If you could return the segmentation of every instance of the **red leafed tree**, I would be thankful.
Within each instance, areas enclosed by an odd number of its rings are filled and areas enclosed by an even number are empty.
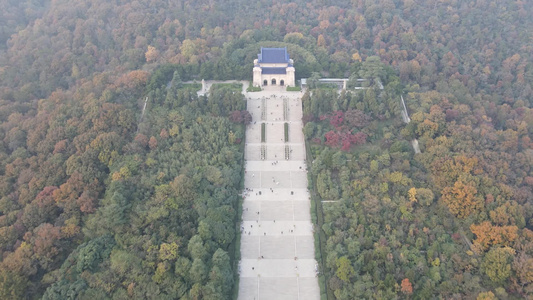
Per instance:
[[[342,151],[348,151],[353,144],[360,145],[366,143],[367,135],[361,132],[355,133],[357,134],[352,134],[346,131],[341,133],[332,131],[330,131],[325,134],[326,141],[325,144],[331,147],[336,147],[341,146]]]
[[[446,112],[446,118],[445,116],[446,121],[450,122],[450,121],[454,120],[459,116],[460,112],[458,110],[454,109],[447,109]]]
[[[410,279],[406,278],[402,280],[401,286],[401,290],[403,294],[409,295],[413,293],[413,289],[412,285],[409,280]]]
[[[302,121],[304,125],[308,123],[309,122],[311,122],[315,121],[315,117],[311,114],[307,114],[302,117]]]
[[[57,189],[53,193],[53,197],[58,206],[64,209],[70,209],[74,208],[76,200],[82,192],[85,186],[82,174],[74,172],[68,180]]]
[[[53,154],[60,153],[64,153],[66,151],[67,145],[68,140],[64,139],[56,143],[54,149]]]
[[[163,128],[160,132],[160,137],[163,139],[167,139],[169,136],[168,130],[167,130]]]
[[[139,133],[135,138],[134,140],[139,144],[144,147],[146,147],[148,144],[149,140],[147,136],[143,134]]]
[[[330,124],[336,128],[338,128],[342,125],[344,118],[344,113],[341,111],[335,111],[330,117]]]
[[[39,256],[52,257],[59,253],[59,251],[56,246],[56,242],[61,238],[60,227],[56,227],[47,223],[42,224],[42,225],[35,229],[33,239],[35,255]]]
[[[150,73],[146,71],[139,70],[135,70],[121,76],[117,81],[116,79],[115,86],[118,87],[123,87],[130,90],[143,88],[144,86],[147,82],[150,77]]]
[[[98,202],[98,198],[103,189],[101,184],[98,180],[94,179],[90,184],[86,185],[83,192],[77,200],[81,212],[87,213],[91,213],[95,211]]]
[[[230,121],[234,123],[242,123],[246,125],[250,124],[252,120],[252,117],[250,113],[246,110],[241,111],[235,110],[230,113],[229,116]]]
[[[43,189],[35,198],[32,203],[31,203],[25,207],[22,214],[20,219],[26,228],[27,230],[31,230],[47,220],[56,218],[60,213],[53,196],[52,196],[57,189],[57,187],[48,186]]]
[[[351,141],[353,144],[360,145],[366,143],[367,136],[366,134],[361,132],[358,132],[350,136]]]
[[[350,149],[351,145],[351,135],[349,134],[345,134],[347,135],[343,135],[342,140],[342,145],[341,150],[346,151],[348,151]]]
[[[157,148],[158,143],[156,138],[153,136],[151,136],[149,140],[149,148],[152,150],[156,148]]]
[[[349,126],[354,127],[361,128],[366,126],[370,123],[371,119],[371,117],[367,116],[362,111],[358,110],[350,109],[344,115],[344,117]]]
[[[246,125],[250,124],[252,121],[252,116],[249,111],[245,110],[244,109],[241,113],[242,118],[242,122]]]
[[[96,210],[95,206],[96,206],[97,197],[96,199],[97,193],[92,192],[88,191],[84,191],[81,195],[77,200],[77,204],[79,205],[81,213],[82,212],[87,213],[91,213],[95,211]]]
[[[330,131],[325,134],[326,142],[324,143],[328,146],[333,147],[337,147],[339,144],[340,139],[339,134],[333,131]]]
[[[57,187],[53,186],[47,186],[37,195],[35,199],[35,203],[40,207],[51,205],[54,203],[52,195],[54,194],[54,191],[58,189]]]
[[[241,111],[236,110],[231,112],[229,118],[231,122],[236,123],[241,123],[243,119],[242,116]]]

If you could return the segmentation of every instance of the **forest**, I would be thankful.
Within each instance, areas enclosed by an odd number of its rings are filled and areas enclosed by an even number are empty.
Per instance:
[[[0,3],[0,274],[0,299],[233,299],[238,278],[235,271],[242,176],[244,127],[249,120],[242,95],[229,87],[215,87],[207,97],[197,95],[193,81],[234,79],[251,80],[253,60],[261,47],[287,47],[295,63],[297,79],[313,77],[366,78],[367,90],[341,92],[318,86],[305,93],[302,100],[310,169],[309,178],[314,201],[323,294],[328,299],[528,299],[533,297],[533,113],[531,108],[533,101],[533,7],[527,1],[445,0],[315,0],[233,1],[91,0],[8,0]],[[404,97],[411,122],[402,121],[400,96]],[[416,155],[410,143],[416,139],[422,152]]]
[[[452,93],[434,91],[409,93],[408,109],[414,112],[409,123],[405,125],[400,115],[400,102],[394,91],[399,77],[388,76],[383,90],[373,86],[361,92],[338,93],[325,89],[316,89],[303,95],[305,133],[309,146],[311,180],[319,216],[321,247],[325,286],[335,299],[388,299],[399,298],[428,299],[436,298],[521,299],[531,297],[531,252],[533,244],[532,218],[531,147],[526,121],[533,117],[531,110],[521,106],[512,109],[514,117],[504,118],[525,126],[521,135],[517,127],[499,129],[488,120],[497,120],[499,113],[490,102],[478,103],[473,107],[463,103]],[[384,70],[386,66],[372,65],[370,56],[363,64],[360,73],[363,77],[370,70]],[[416,155],[410,143],[415,137],[419,142],[421,153]]]

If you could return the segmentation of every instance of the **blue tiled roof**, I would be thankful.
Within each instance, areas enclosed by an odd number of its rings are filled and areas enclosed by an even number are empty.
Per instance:
[[[262,70],[262,74],[286,74],[286,68],[282,67],[263,67]]]
[[[261,52],[258,56],[258,62],[263,63],[288,63],[289,61],[289,55],[286,47],[282,48],[265,48],[261,47]]]

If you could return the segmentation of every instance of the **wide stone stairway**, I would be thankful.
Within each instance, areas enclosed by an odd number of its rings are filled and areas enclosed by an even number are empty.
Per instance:
[[[253,118],[252,124],[246,128],[245,171],[245,184],[241,233],[241,260],[239,266],[240,280],[238,298],[242,300],[303,299],[321,299],[317,275],[317,265],[314,253],[313,227],[310,214],[310,197],[307,188],[307,174],[305,162],[305,148],[302,123],[301,92],[287,92],[272,89],[255,93],[247,93],[247,107]],[[265,123],[265,141],[261,137],[261,123]],[[285,140],[284,123],[288,123],[288,141]]]

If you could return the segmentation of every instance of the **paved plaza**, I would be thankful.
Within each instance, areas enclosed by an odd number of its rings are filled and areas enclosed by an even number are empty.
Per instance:
[[[241,231],[241,260],[239,266],[240,279],[238,300],[303,299],[308,300],[321,299],[317,275],[317,264],[314,253],[314,240],[310,212],[310,197],[307,188],[307,174],[305,160],[305,147],[303,134],[301,97],[301,92],[284,92],[281,87],[270,87],[261,92],[246,93],[248,109],[253,117],[252,125],[247,126],[245,157],[246,161],[245,185]],[[266,143],[261,143],[261,123],[266,123]],[[289,141],[284,141],[284,122],[289,123]]]

